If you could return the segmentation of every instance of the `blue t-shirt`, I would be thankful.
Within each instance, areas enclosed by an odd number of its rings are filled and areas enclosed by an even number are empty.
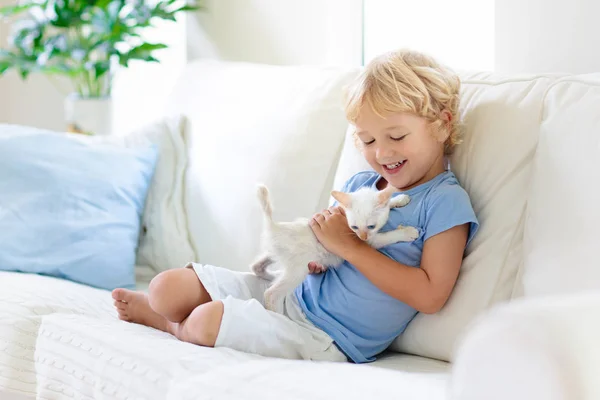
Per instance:
[[[360,363],[374,361],[376,356],[387,348],[396,337],[403,332],[408,324],[417,313],[415,309],[383,292],[372,283],[354,266],[346,261],[337,268],[331,268],[321,274],[310,274],[295,292],[300,305],[309,320],[332,337],[336,344],[353,362]],[[420,236],[414,242],[399,242],[378,250],[399,263],[419,268],[425,239],[457,226],[470,222],[469,243],[478,229],[478,223],[468,195],[451,171],[445,171],[429,181],[401,193],[409,195],[412,201],[404,207],[392,209],[388,221],[380,232],[392,230],[401,224],[418,228]],[[341,191],[352,192],[362,187],[375,187],[381,176],[374,172],[361,172],[349,179]]]

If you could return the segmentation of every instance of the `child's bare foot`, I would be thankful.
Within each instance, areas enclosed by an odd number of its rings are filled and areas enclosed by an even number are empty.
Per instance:
[[[119,315],[119,319],[144,325],[167,332],[168,322],[164,317],[152,310],[149,304],[147,294],[120,288],[113,290],[112,295],[114,303]]]

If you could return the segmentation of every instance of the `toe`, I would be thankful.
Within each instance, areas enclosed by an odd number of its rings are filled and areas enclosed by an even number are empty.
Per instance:
[[[113,289],[112,296],[114,300],[123,302],[128,303],[132,298],[134,294],[132,291],[126,289],[120,288],[118,288],[114,290]]]
[[[114,300],[114,306],[119,310],[125,310],[127,308],[128,304],[121,301]]]
[[[112,290],[112,297],[114,300],[121,301],[124,299],[125,295],[125,289],[119,288]]]
[[[130,321],[130,319],[128,315],[129,314],[119,312],[118,317],[121,320],[126,321]]]

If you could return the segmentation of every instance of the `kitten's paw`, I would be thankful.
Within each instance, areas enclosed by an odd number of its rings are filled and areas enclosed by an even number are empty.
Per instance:
[[[264,274],[265,270],[264,266],[261,265],[257,263],[255,263],[250,265],[250,271],[256,275],[257,276],[262,277]]]
[[[391,208],[398,208],[406,206],[410,201],[410,196],[403,194],[393,198],[391,202]]]
[[[416,228],[409,226],[398,225],[397,230],[401,230],[405,236],[405,241],[412,241],[416,240],[419,236],[419,232]]]
[[[250,270],[256,275],[260,277],[265,278],[268,274],[266,270],[269,265],[273,262],[272,258],[267,254],[263,254],[253,262],[250,266]]]
[[[275,312],[275,301],[274,297],[271,293],[267,292],[265,292],[264,297],[264,305],[267,310]]]

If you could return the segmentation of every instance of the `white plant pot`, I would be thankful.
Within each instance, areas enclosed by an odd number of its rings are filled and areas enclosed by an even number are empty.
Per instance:
[[[67,131],[72,132],[97,135],[108,135],[112,133],[113,129],[113,121],[112,100],[110,97],[100,98],[83,98],[73,93],[65,99],[65,117],[67,125]]]

